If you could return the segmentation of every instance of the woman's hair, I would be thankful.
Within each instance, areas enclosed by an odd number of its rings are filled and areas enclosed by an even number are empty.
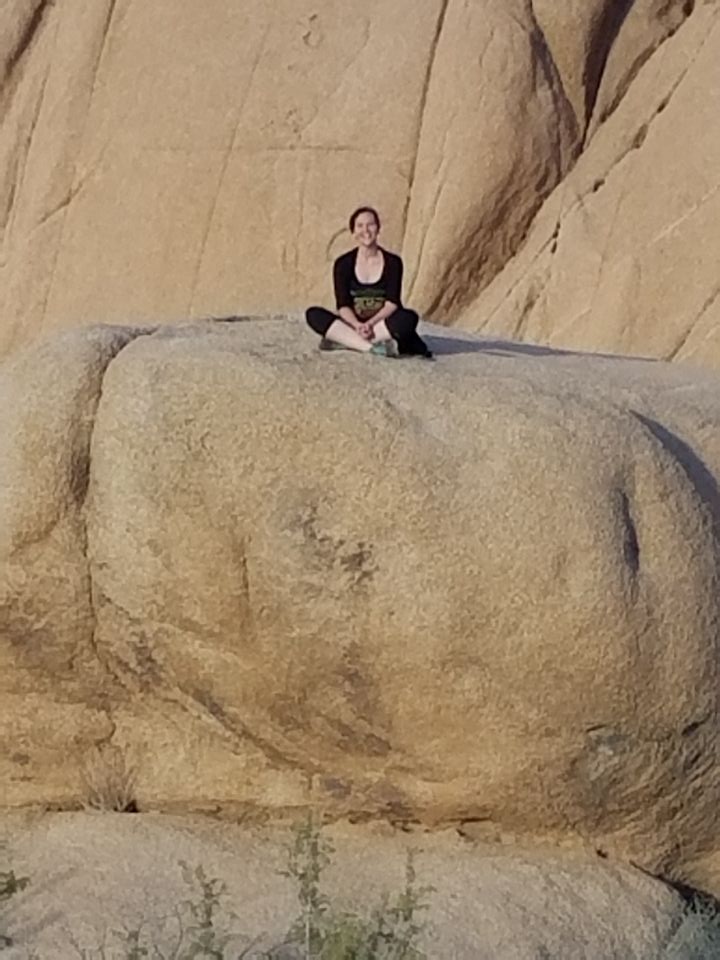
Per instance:
[[[367,206],[362,206],[354,210],[349,219],[349,226],[350,232],[354,231],[356,221],[359,215],[363,213],[371,214],[374,218],[378,229],[380,229],[381,225],[379,214],[373,207]]]

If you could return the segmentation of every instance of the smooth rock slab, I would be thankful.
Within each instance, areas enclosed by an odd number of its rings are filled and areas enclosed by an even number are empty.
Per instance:
[[[198,899],[198,890],[183,882],[180,860],[224,882],[227,888],[213,922],[217,933],[233,933],[226,955],[238,958],[254,939],[249,958],[260,960],[262,950],[280,942],[298,913],[297,882],[282,875],[287,868],[287,848],[292,839],[291,827],[250,828],[193,818],[65,814],[45,816],[24,823],[16,817],[0,823],[0,835],[9,837],[8,853],[18,874],[30,877],[29,889],[10,903],[4,916],[17,944],[7,960],[25,960],[27,949],[34,949],[39,960],[76,960],[79,947],[90,951],[105,940],[107,960],[125,960],[128,954],[110,931],[142,927],[143,940],[169,950],[177,940],[177,924],[161,922],[179,910],[187,920],[186,901]],[[404,888],[407,850],[413,850],[417,888],[426,888],[420,898],[427,908],[417,912],[416,921],[427,926],[420,942],[428,960],[659,960],[679,921],[681,899],[666,886],[633,870],[582,857],[470,844],[449,833],[433,836],[345,826],[325,831],[324,838],[336,848],[319,884],[335,908],[366,917],[385,894],[395,898]],[[276,959],[293,960],[306,954],[288,950]]]

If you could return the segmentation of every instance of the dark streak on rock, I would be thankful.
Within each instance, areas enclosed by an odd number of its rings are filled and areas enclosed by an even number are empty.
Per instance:
[[[27,52],[31,47],[38,33],[46,11],[52,5],[52,0],[39,0],[33,12],[20,36],[17,44],[8,57],[0,86],[4,85],[16,69]]]
[[[245,723],[231,715],[208,691],[199,689],[189,691],[194,701],[206,710],[209,715],[220,724],[223,729],[232,734],[246,740],[261,751],[268,760],[280,766],[297,768],[299,764],[295,762],[267,740],[252,732]],[[309,769],[311,764],[304,765]]]
[[[708,508],[713,519],[717,540],[720,548],[720,488],[716,478],[696,451],[675,433],[662,424],[634,410],[633,415],[638,419],[680,466],[701,502]]]
[[[631,150],[638,150],[644,143],[647,137],[649,129],[649,125],[645,123],[637,130],[631,142]]]
[[[633,576],[638,575],[640,564],[640,549],[636,526],[633,517],[629,497],[625,491],[621,491],[620,495],[621,505],[621,512],[624,524],[624,531],[625,535],[623,545],[623,554],[625,562],[632,572]]]
[[[76,506],[82,507],[86,499],[89,482],[90,467],[88,453],[86,449],[74,450],[71,457],[69,473],[69,486],[72,499]]]
[[[329,568],[338,565],[352,577],[352,586],[359,586],[372,579],[377,571],[377,567],[373,560],[372,546],[365,541],[350,543],[342,537],[334,537],[323,532],[319,527],[317,506],[313,505],[306,510],[297,524],[308,544],[312,545],[315,554],[322,564]]]
[[[681,735],[684,737],[690,737],[699,731],[703,726],[707,724],[710,719],[710,716],[704,716],[686,725],[681,731]]]
[[[586,123],[589,123],[597,98],[609,55],[621,29],[633,4],[633,0],[611,0],[598,21],[589,46],[591,52],[586,62],[583,75],[585,91],[585,109]]]
[[[351,785],[344,781],[334,777],[325,777],[320,780],[319,785],[322,789],[326,791],[336,798],[343,799],[347,799],[351,794],[352,790]]]
[[[388,742],[367,729],[367,723],[358,718],[357,722],[353,725],[345,722],[337,717],[318,710],[317,715],[325,721],[330,728],[336,732],[339,746],[345,751],[363,754],[370,757],[387,757],[391,752],[392,748]]]
[[[127,664],[134,674],[141,688],[146,691],[151,689],[160,683],[162,679],[162,671],[152,652],[149,640],[144,632],[133,638],[129,645],[129,649],[134,660],[133,664]]]
[[[340,555],[339,561],[342,568],[353,576],[354,584],[357,586],[366,581],[372,580],[374,575],[377,571],[377,567],[373,561],[373,557],[372,548],[362,541],[360,541],[355,549]]]
[[[560,218],[557,219],[556,225],[550,239],[551,239],[550,253],[554,255],[556,252],[558,247],[562,224]]]

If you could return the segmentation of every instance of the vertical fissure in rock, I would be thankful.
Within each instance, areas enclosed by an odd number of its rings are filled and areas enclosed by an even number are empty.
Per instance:
[[[625,563],[632,573],[633,577],[637,576],[640,568],[640,548],[636,525],[633,516],[629,496],[625,491],[621,491],[620,497],[621,505],[621,514],[624,526],[623,555]]]
[[[52,0],[39,0],[19,37],[17,44],[10,52],[0,79],[0,89],[5,86],[23,59],[25,55],[31,48],[40,30],[46,12],[52,4]]]
[[[590,52],[586,61],[583,76],[583,82],[585,93],[585,133],[587,134],[607,62],[612,48],[633,5],[634,0],[611,0],[600,17],[593,33],[589,47]]]
[[[425,115],[431,82],[438,50],[449,6],[451,0],[442,0],[441,5],[430,48],[430,52],[418,109],[418,117],[415,140],[415,148],[411,172],[409,177],[406,198],[402,216],[402,242],[404,246],[407,230],[408,214],[417,171]],[[420,268],[418,263],[416,270]]]
[[[112,353],[99,377],[95,398],[90,413],[90,423],[84,439],[84,449],[75,451],[72,467],[73,471],[72,483],[77,496],[77,509],[81,521],[80,526],[81,550],[85,564],[87,588],[87,600],[91,623],[88,641],[97,662],[104,664],[98,653],[96,638],[97,632],[97,608],[96,593],[91,564],[87,514],[92,466],[92,451],[98,412],[102,398],[104,385],[109,368],[126,347],[142,336],[148,336],[155,332],[155,328],[145,331],[135,331],[127,330],[127,339]]]

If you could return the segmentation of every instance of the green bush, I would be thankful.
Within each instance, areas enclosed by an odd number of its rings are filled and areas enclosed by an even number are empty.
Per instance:
[[[426,960],[417,942],[425,927],[418,915],[428,908],[424,898],[431,892],[431,887],[418,887],[412,852],[407,855],[404,890],[393,898],[386,897],[366,916],[338,910],[320,889],[323,870],[330,864],[333,848],[311,816],[306,821],[295,828],[293,841],[288,849],[288,866],[284,874],[296,881],[301,912],[289,930],[282,947],[296,946],[296,956],[302,960]],[[265,955],[270,960],[278,955],[278,947]]]
[[[334,850],[316,822],[310,817],[294,828],[287,852],[287,868],[281,872],[295,883],[300,912],[280,944],[266,948],[231,930],[237,917],[226,908],[227,888],[222,880],[207,875],[201,866],[193,868],[181,861],[180,865],[188,896],[171,915],[121,930],[107,931],[101,944],[87,947],[70,938],[79,960],[245,960],[427,960],[418,943],[426,924],[419,918],[429,905],[424,901],[432,888],[418,885],[413,857],[408,853],[403,890],[393,896],[387,896],[364,915],[338,908],[322,889],[323,873],[330,864]],[[10,873],[0,873],[0,901],[7,900],[29,882]],[[9,938],[3,937],[0,944],[10,945]],[[246,944],[241,951],[237,946],[238,942]]]
[[[684,913],[679,925],[665,949],[661,960],[720,960],[720,911],[716,903],[706,899],[696,899],[688,907]]]
[[[185,942],[181,942],[179,949],[173,955],[173,960],[229,960],[226,954],[226,948],[235,935],[228,932],[219,932],[219,917],[221,910],[221,902],[227,895],[226,884],[217,878],[208,878],[200,865],[194,871],[185,863],[181,863],[185,882],[191,889],[194,885],[198,895],[193,899],[185,901],[183,913],[185,917],[184,932]],[[234,954],[232,960],[238,960],[247,955],[247,949],[240,954]],[[129,956],[126,960],[136,960]]]
[[[73,942],[79,960],[243,960],[253,943],[245,951],[228,953],[228,944],[238,936],[228,930],[225,921],[230,915],[221,905],[227,893],[225,884],[217,878],[208,877],[201,865],[192,870],[185,862],[180,861],[183,879],[188,889],[189,898],[181,903],[172,916],[159,918],[137,926],[114,931],[105,937],[104,944],[87,949]]]
[[[29,882],[28,878],[18,878],[13,871],[0,871],[0,905],[4,903],[27,886]],[[0,929],[0,949],[7,947],[12,945],[12,939]]]

